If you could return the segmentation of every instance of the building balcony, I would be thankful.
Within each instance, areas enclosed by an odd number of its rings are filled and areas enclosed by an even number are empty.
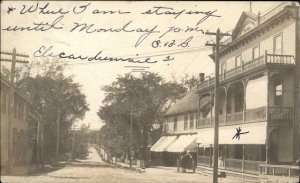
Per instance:
[[[237,112],[225,115],[220,115],[219,118],[219,126],[234,125],[234,124],[249,123],[263,121],[268,121],[272,122],[277,121],[289,121],[293,120],[293,108],[291,107],[277,107],[274,106],[270,107],[262,107],[253,109],[249,109],[241,112]],[[215,121],[214,117],[210,118],[199,118],[197,121],[196,127],[199,128],[213,127],[214,119]]]
[[[240,76],[237,78],[240,78],[241,74],[244,74],[255,71],[260,68],[262,68],[268,66],[295,66],[295,60],[294,56],[290,55],[286,55],[268,54],[266,51],[265,54],[259,57],[247,62],[241,62],[243,63],[239,66],[229,70],[225,70],[223,73],[220,73],[219,78],[220,84],[227,81],[227,80],[235,78],[236,76]],[[215,82],[215,78],[208,78],[208,79],[204,81],[201,83],[197,84],[197,91],[201,91],[206,88],[213,87]]]

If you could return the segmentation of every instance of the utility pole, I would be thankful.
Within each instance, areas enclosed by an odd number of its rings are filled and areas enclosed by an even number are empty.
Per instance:
[[[60,110],[58,110],[57,121],[57,131],[56,146],[56,164],[60,163],[59,162],[59,136],[60,126],[59,128],[60,124]]]
[[[133,116],[132,117],[133,113],[132,115],[133,111],[133,108],[131,104],[131,108],[130,112],[131,110],[130,115],[130,142],[129,155],[130,161],[129,159],[130,167],[132,167],[132,152],[131,154],[132,150],[132,130]]]
[[[72,144],[71,157],[71,162],[74,158],[74,152],[75,138],[75,134],[76,126],[74,125],[72,130],[73,132]]]
[[[15,90],[14,86],[15,70],[15,64],[18,63],[24,63],[26,64],[30,62],[22,60],[17,60],[16,56],[17,57],[29,58],[29,56],[24,54],[21,54],[17,53],[15,48],[14,47],[12,52],[1,52],[1,54],[6,55],[12,56],[12,59],[2,59],[1,57],[1,63],[2,61],[7,62],[11,62],[10,82],[8,104],[9,104],[8,113],[8,152],[7,171],[10,174],[13,167],[13,158],[12,135],[12,125],[13,121],[14,105],[14,94]]]
[[[214,58],[215,64],[215,84],[214,89],[215,93],[214,98],[215,98],[214,107],[215,118],[214,127],[214,146],[213,151],[214,149],[213,156],[213,183],[217,183],[218,181],[218,161],[219,141],[219,110],[220,106],[219,95],[219,55],[220,45],[220,41],[223,36],[231,36],[227,33],[220,33],[220,29],[218,28],[216,33],[207,31],[205,34],[208,35],[215,35],[216,37],[216,42],[215,44],[211,44],[207,43],[204,45],[209,46],[213,46],[213,47],[215,51],[214,53],[215,59]]]

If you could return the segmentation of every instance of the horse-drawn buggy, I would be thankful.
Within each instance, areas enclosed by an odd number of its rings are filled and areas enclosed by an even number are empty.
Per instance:
[[[177,171],[179,172],[186,173],[187,170],[192,170],[194,174],[195,173],[196,167],[196,162],[193,157],[191,153],[189,151],[185,152],[182,152],[184,153],[180,154],[177,160]]]

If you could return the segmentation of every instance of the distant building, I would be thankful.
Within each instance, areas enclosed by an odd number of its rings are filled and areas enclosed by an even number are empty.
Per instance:
[[[299,108],[300,98],[299,86],[300,82],[300,72],[299,17],[299,6],[289,3],[283,3],[264,15],[257,15],[252,12],[243,12],[234,29],[231,38],[223,42],[228,46],[220,48],[220,105],[219,128],[219,168],[230,172],[234,172],[238,175],[245,174],[256,175],[260,174],[295,175],[299,169],[280,165],[291,165],[299,156],[299,120],[300,112]],[[183,105],[182,100],[177,103],[167,112],[163,138],[176,135],[178,139],[168,145],[165,152],[173,152],[171,147],[184,135],[195,134],[195,138],[189,138],[196,141],[197,145],[196,151],[198,169],[211,169],[213,164],[213,143],[214,131],[213,127],[214,121],[214,78],[203,79],[203,74],[196,89],[189,92],[183,100],[193,95],[192,99],[187,99]],[[181,147],[187,147],[193,140],[181,140]],[[238,138],[235,136],[239,128],[242,134]],[[159,149],[155,144],[152,150]],[[185,148],[176,148],[181,152]]]
[[[28,172],[31,165],[36,164],[41,160],[43,133],[43,126],[39,118],[32,114],[31,109],[31,101],[29,97],[23,93],[19,91],[15,90],[14,98],[14,102],[12,114],[13,115],[12,132],[12,151],[13,167],[13,171],[17,171],[19,170],[23,172]],[[8,79],[1,74],[1,169],[2,173],[6,169],[8,160],[8,145],[9,141],[8,134],[8,127],[9,119],[8,115],[9,99],[9,91],[10,83]],[[16,168],[21,167],[23,168]],[[12,172],[17,173],[19,172]]]

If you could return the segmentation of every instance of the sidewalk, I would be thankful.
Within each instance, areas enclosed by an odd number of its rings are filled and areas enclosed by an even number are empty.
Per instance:
[[[118,162],[116,163],[112,163],[118,167],[120,167],[131,170],[136,171],[140,173],[146,172],[145,171],[145,169],[141,168],[136,165],[132,165],[130,168],[130,165],[122,162]]]

